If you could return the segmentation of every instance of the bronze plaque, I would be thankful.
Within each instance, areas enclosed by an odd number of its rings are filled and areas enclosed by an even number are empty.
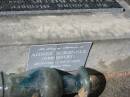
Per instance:
[[[41,67],[46,67],[55,68],[67,71],[71,71],[76,70],[81,66],[84,66],[88,56],[90,49],[92,45],[92,42],[81,42],[79,43],[70,43],[54,44],[38,45],[33,45],[30,49],[29,54],[29,58],[28,62],[27,69],[28,70]]]

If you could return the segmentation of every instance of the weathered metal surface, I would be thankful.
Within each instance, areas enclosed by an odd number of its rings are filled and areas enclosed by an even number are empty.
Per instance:
[[[2,79],[2,84],[0,83],[1,90],[0,91],[4,91],[1,93],[0,92],[0,97],[62,97],[64,93],[65,94],[69,94],[76,93],[82,88],[89,93],[90,93],[91,88],[90,85],[90,76],[88,73],[88,69],[81,67],[80,69],[79,67],[79,72],[77,75],[73,75],[63,71],[57,69],[47,68],[40,68],[36,69],[20,74],[13,74],[7,75],[3,73],[1,73],[0,82]]]
[[[81,42],[79,43],[70,43],[54,44],[39,45],[35,45],[30,48],[29,57],[27,68],[28,70],[40,67],[46,67],[57,68],[62,70],[69,71],[77,70],[80,66],[84,66],[92,44],[92,42]]]
[[[112,11],[114,10],[115,12],[119,11],[123,11],[123,9],[121,5],[115,0],[0,0],[0,13],[1,15],[16,14],[32,14],[49,13],[65,13],[80,12],[84,12],[99,11],[97,10],[102,11]]]

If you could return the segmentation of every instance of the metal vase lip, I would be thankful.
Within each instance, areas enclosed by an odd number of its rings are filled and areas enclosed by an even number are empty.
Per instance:
[[[104,90],[106,86],[106,79],[104,74],[94,69],[90,68],[86,68],[90,76],[90,91],[89,96],[92,97],[98,97]]]

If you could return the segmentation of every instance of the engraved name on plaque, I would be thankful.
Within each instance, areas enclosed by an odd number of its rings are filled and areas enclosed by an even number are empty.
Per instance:
[[[68,13],[79,12],[83,12],[100,11],[116,11],[114,12],[122,11],[123,9],[121,5],[115,0],[0,0],[0,15],[18,14],[39,14],[44,13],[48,14],[52,13],[56,14],[54,13]]]
[[[48,67],[55,68],[67,71],[71,71],[76,70],[81,66],[84,66],[88,56],[90,49],[92,45],[92,42],[82,42],[80,43],[70,43],[54,44],[39,45],[35,45],[30,48],[29,54],[29,58],[28,62],[27,69],[28,70],[40,67]]]

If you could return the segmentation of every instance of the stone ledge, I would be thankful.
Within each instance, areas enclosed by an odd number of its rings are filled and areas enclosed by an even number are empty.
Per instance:
[[[7,17],[0,17],[0,45],[17,44],[35,44],[53,42],[58,42],[77,41],[81,41],[98,40],[115,39],[130,38],[130,19],[125,17],[124,18],[124,14],[117,15],[98,13],[96,14],[88,15],[79,15],[51,16],[27,16]]]

